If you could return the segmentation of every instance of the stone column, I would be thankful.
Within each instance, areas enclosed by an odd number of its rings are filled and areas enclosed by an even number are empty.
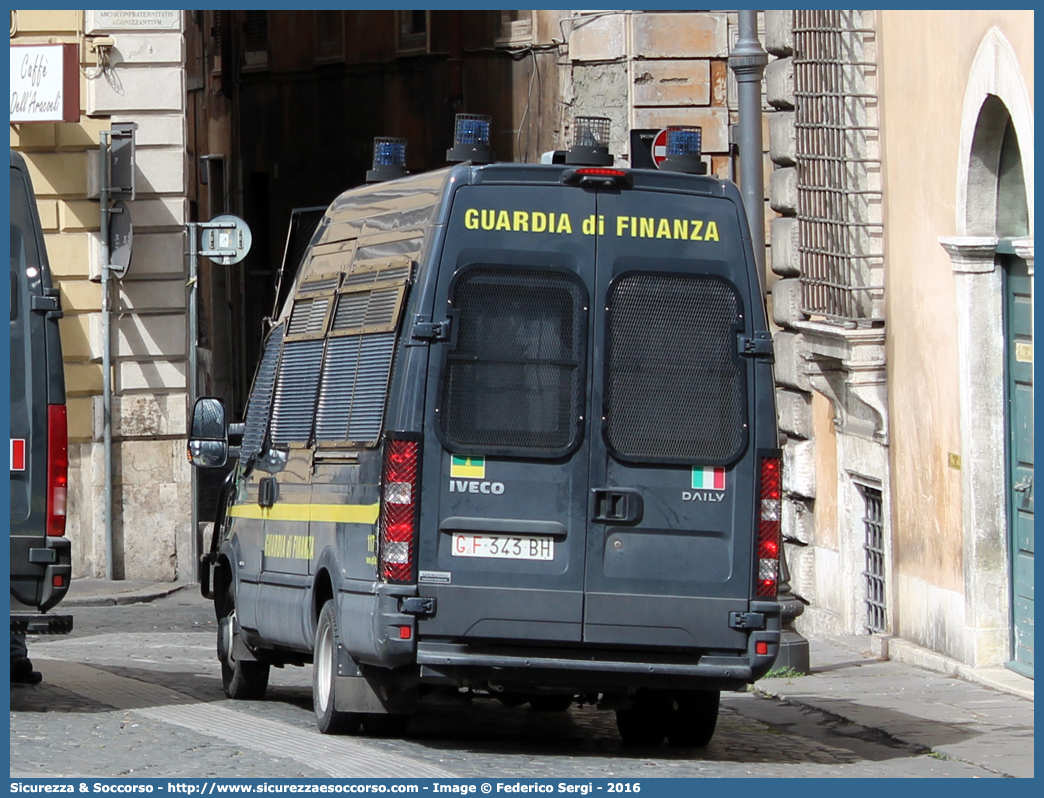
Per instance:
[[[973,665],[998,664],[1007,658],[1009,629],[1007,531],[1005,484],[1005,408],[1003,304],[1002,271],[996,267],[996,237],[940,237],[939,242],[951,257],[956,293],[960,387],[963,560],[966,624],[970,631],[962,660]]]

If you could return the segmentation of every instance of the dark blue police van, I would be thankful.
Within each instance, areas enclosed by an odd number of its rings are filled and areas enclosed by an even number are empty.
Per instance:
[[[290,297],[266,340],[243,424],[228,426],[222,402],[204,397],[195,406],[188,457],[198,466],[219,466],[237,456],[204,566],[204,593],[213,597],[220,624],[218,648],[227,695],[238,699],[263,696],[272,665],[313,663],[315,714],[323,732],[398,733],[423,702],[467,694],[562,711],[576,700],[614,710],[625,742],[706,745],[714,732],[721,690],[741,690],[770,670],[779,646],[780,464],[766,311],[740,194],[729,181],[679,172],[610,168],[602,164],[465,164],[352,189],[332,202],[313,238]]]
[[[58,289],[53,285],[33,190],[24,159],[18,152],[10,151],[10,579],[12,633],[63,633],[72,630],[72,616],[49,613],[68,592],[71,575],[71,543],[65,536],[68,456],[64,374],[58,320],[62,316]]]

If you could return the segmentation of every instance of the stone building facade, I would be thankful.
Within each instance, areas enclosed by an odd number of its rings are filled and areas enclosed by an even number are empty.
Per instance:
[[[768,67],[772,172],[769,201],[781,216],[772,222],[773,316],[782,329],[775,338],[780,425],[787,437],[784,529],[795,590],[810,603],[798,625],[806,631],[874,635],[878,650],[952,670],[1003,665],[1033,676],[1032,382],[1033,70],[1032,14],[1028,12],[767,11],[766,47],[776,58]]]
[[[33,178],[49,256],[65,313],[61,323],[68,398],[70,473],[68,536],[73,540],[74,577],[104,577],[107,570],[103,487],[105,483],[102,408],[101,266],[98,153],[100,132],[117,122],[136,122],[137,198],[128,204],[134,229],[132,264],[125,278],[112,281],[113,445],[114,476],[113,572],[118,578],[160,580],[190,578],[194,574],[190,522],[190,475],[184,452],[186,428],[186,272],[183,225],[186,220],[186,147],[183,12],[53,11],[11,10],[11,44],[68,42],[78,45],[80,114],[77,122],[11,124],[9,145],[23,153]]]

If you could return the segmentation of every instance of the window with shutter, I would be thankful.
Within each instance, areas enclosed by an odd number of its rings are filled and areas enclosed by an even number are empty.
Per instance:
[[[268,427],[275,386],[277,368],[285,328],[281,324],[270,332],[255,378],[248,403],[241,452],[241,456],[244,462],[261,454]]]

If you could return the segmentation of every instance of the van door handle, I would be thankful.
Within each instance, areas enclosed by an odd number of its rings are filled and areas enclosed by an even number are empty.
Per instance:
[[[604,523],[627,524],[634,524],[641,521],[644,511],[644,503],[640,493],[631,489],[609,488],[602,488],[592,490],[594,498],[594,512],[592,520]]]
[[[273,477],[264,477],[259,481],[258,503],[261,507],[266,508],[272,507],[278,499],[279,490],[277,480]]]

